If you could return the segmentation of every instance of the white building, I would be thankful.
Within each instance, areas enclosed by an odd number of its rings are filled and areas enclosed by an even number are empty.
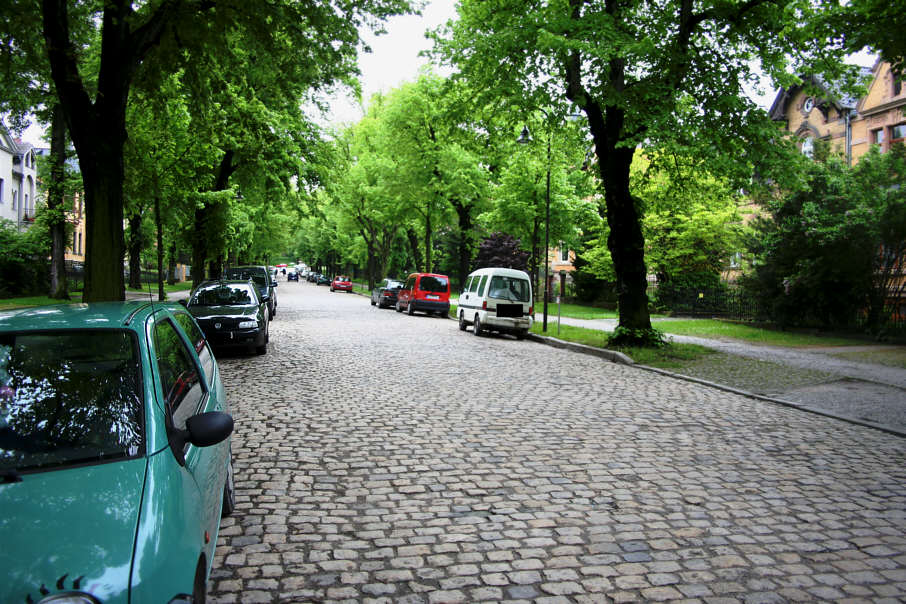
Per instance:
[[[0,123],[0,218],[12,221],[20,231],[27,229],[34,220],[35,213],[37,181],[36,158],[35,150],[30,143],[17,143],[6,128]]]

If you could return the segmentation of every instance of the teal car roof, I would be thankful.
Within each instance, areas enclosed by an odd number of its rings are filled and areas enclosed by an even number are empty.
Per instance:
[[[43,329],[78,328],[123,328],[135,323],[140,324],[154,309],[167,306],[167,304],[152,304],[147,301],[128,301],[124,302],[101,302],[81,304],[63,304],[34,307],[18,310],[0,312],[0,331],[13,331]]]

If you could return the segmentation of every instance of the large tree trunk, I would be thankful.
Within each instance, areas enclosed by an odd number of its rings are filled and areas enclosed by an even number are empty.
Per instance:
[[[413,228],[406,228],[406,235],[408,240],[411,253],[413,257],[415,272],[423,272],[421,269],[422,265],[421,262],[420,247],[417,234]]]
[[[459,231],[460,236],[457,247],[458,259],[458,273],[457,277],[460,285],[465,283],[465,280],[469,273],[469,266],[471,258],[471,247],[469,244],[469,237],[472,227],[471,214],[472,204],[463,204],[457,201],[453,201],[452,204],[457,214]]]
[[[425,233],[424,238],[425,256],[424,271],[418,271],[421,272],[431,272],[432,268],[432,234],[431,211],[430,203],[426,206],[425,219]]]
[[[204,205],[196,209],[194,217],[194,228],[192,242],[192,268],[193,288],[205,280],[205,266],[211,252],[208,248],[207,239],[205,235],[208,222],[217,210],[214,206]],[[234,150],[226,150],[222,158],[211,191],[222,191],[227,189],[230,177],[238,167],[233,164]],[[223,258],[221,254],[216,261],[218,263],[216,269],[212,261],[210,276],[215,278],[220,276],[220,268],[223,262]]]
[[[142,222],[142,218],[140,210],[128,218],[130,231],[129,252],[129,266],[130,270],[129,279],[129,288],[142,290],[141,275],[141,253],[143,246],[143,236],[141,230]]]
[[[176,3],[163,3],[141,23],[137,23],[132,2],[128,0],[106,0],[103,4],[100,62],[94,102],[90,98],[77,62],[80,51],[71,41],[67,0],[42,0],[42,25],[53,81],[78,158],[83,179],[86,208],[86,256],[83,301],[123,300],[125,296],[123,268],[124,250],[123,225],[123,195],[124,173],[123,148],[126,137],[126,108],[131,80],[135,70],[151,48],[159,42],[161,33],[180,8]]]
[[[48,196],[48,209],[51,216],[50,226],[51,246],[50,298],[70,300],[65,267],[66,231],[66,222],[64,210],[64,178],[66,130],[61,105],[56,104],[53,109],[51,128],[51,175],[50,190]]]

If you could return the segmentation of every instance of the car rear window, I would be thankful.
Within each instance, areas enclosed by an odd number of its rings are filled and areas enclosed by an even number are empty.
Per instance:
[[[134,457],[140,454],[143,440],[143,409],[140,365],[136,339],[128,330],[69,330],[53,332],[0,334],[0,471],[48,470],[71,465]]]
[[[530,285],[528,281],[522,278],[495,275],[491,279],[489,289],[488,296],[494,298],[522,302],[530,302]]]
[[[249,305],[257,302],[255,295],[250,286],[242,284],[223,284],[199,289],[193,296],[188,305],[207,306]]]
[[[448,282],[446,278],[443,278],[431,276],[422,276],[420,282],[419,289],[423,291],[445,293],[448,289]]]

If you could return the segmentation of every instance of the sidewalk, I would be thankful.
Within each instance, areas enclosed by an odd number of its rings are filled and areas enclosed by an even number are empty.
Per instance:
[[[877,426],[906,436],[906,369],[833,357],[833,352],[854,351],[854,347],[831,347],[805,350],[667,334],[673,342],[696,344],[710,348],[724,354],[711,355],[672,372],[676,374],[712,383],[853,421]],[[612,331],[618,322],[614,319],[588,320],[561,318],[561,324],[592,329]],[[556,338],[556,317],[548,318],[548,335]],[[857,350],[882,350],[901,347],[879,346],[857,347]]]

